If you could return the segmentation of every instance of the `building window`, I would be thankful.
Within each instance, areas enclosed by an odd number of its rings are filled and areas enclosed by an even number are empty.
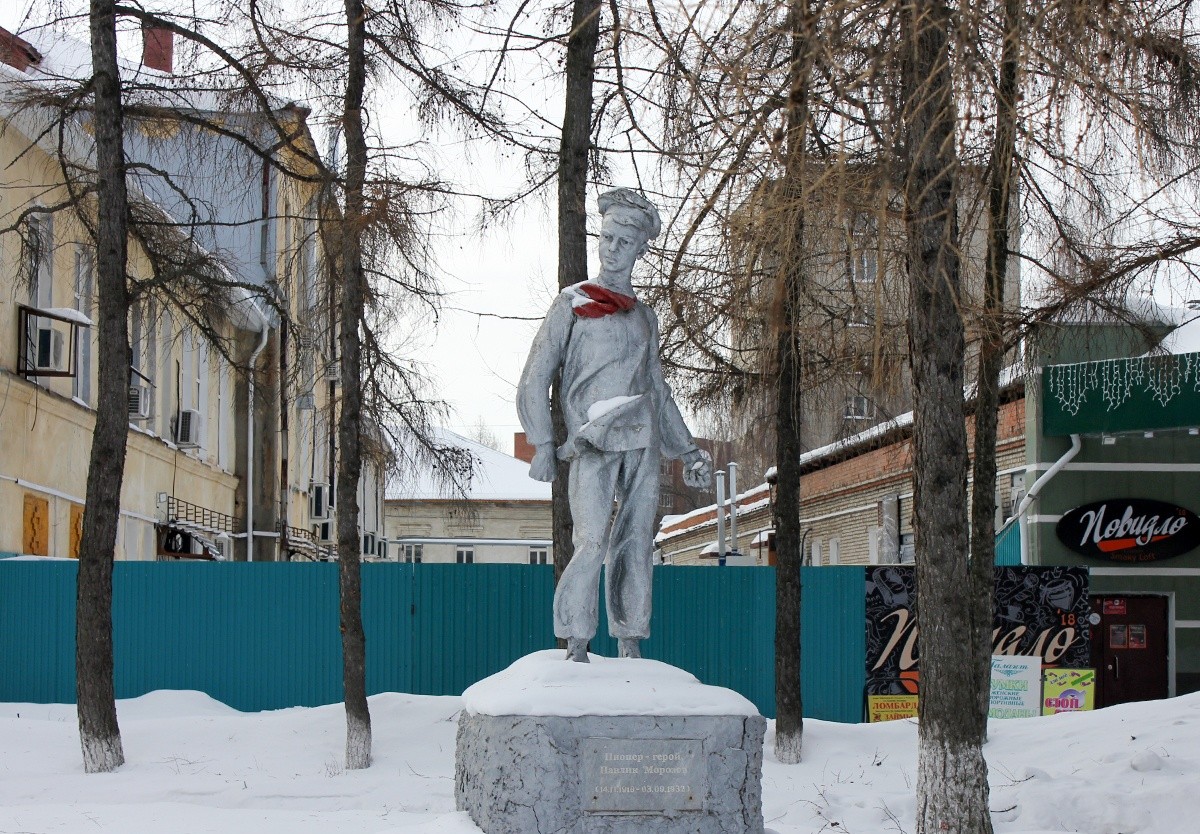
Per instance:
[[[850,271],[851,280],[857,285],[863,285],[872,284],[876,281],[878,260],[876,251],[872,249],[860,249],[852,253],[850,261],[851,266]]]
[[[423,555],[423,544],[417,543],[410,543],[402,545],[402,561],[406,563],[418,564],[422,563]]]
[[[93,315],[93,289],[94,261],[90,249],[80,245],[76,250],[75,257],[74,308],[90,319]],[[81,334],[79,342],[78,371],[73,381],[73,396],[87,405],[92,405],[92,338],[90,333]]]
[[[878,224],[875,216],[866,212],[859,212],[853,219],[850,231],[849,250],[849,278],[856,284],[872,284],[877,280],[878,266]]]
[[[34,307],[45,309],[53,307],[53,215],[29,215],[27,223],[26,253],[28,274],[31,283],[30,299]]]
[[[659,508],[665,511],[669,511],[673,509],[674,505],[674,497],[672,493],[664,491],[661,491],[659,497]]]
[[[530,547],[528,552],[529,564],[534,565],[544,565],[549,563],[549,555],[548,548],[542,547]]]
[[[845,420],[868,420],[873,418],[874,414],[874,409],[870,399],[862,395],[852,395],[845,398],[844,413],[843,415]]]
[[[866,307],[860,302],[851,304],[847,311],[846,320],[847,326],[860,328],[869,327],[871,323]]]
[[[461,564],[473,564],[475,559],[475,554],[473,546],[458,546],[456,549],[456,563]]]

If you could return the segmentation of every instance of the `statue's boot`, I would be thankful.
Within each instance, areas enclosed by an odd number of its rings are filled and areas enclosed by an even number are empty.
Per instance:
[[[568,638],[567,643],[566,660],[584,663],[590,662],[588,656],[587,650],[588,640],[581,638]]]
[[[640,642],[638,638],[618,638],[618,656],[621,658],[641,658],[640,647]]]

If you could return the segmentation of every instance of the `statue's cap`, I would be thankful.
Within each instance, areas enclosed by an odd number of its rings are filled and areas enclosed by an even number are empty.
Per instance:
[[[600,194],[598,200],[599,211],[603,217],[610,209],[618,207],[632,210],[642,221],[637,224],[646,234],[648,239],[654,239],[661,231],[661,220],[657,209],[647,198],[637,191],[629,188],[616,188]]]

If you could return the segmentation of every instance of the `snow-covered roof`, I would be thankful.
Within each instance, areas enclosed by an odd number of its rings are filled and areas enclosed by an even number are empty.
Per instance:
[[[387,500],[478,500],[551,501],[551,485],[529,478],[529,464],[521,460],[445,429],[434,429],[434,441],[441,445],[461,449],[470,455],[473,462],[472,474],[463,491],[445,483],[432,466],[417,467],[417,471],[396,473],[390,478],[386,494]]]
[[[1160,349],[1174,355],[1200,352],[1200,312],[1189,311],[1190,315],[1162,340]]]
[[[680,515],[664,516],[660,524],[659,531],[655,538],[656,543],[661,543],[672,536],[709,526],[716,526],[716,503]],[[770,488],[766,482],[738,494],[736,504],[738,518],[770,505]],[[726,500],[726,513],[734,502]]]
[[[914,413],[910,411],[845,438],[807,452],[800,456],[799,462],[802,469],[806,466],[860,447],[869,446],[875,441],[897,430],[911,427]],[[655,541],[660,542],[669,537],[701,527],[705,523],[715,523],[715,503],[679,516],[664,516]],[[768,502],[769,483],[764,483],[738,495],[738,512],[739,516]],[[1019,362],[1002,369],[999,384],[1002,390],[1018,381],[1024,375],[1024,364]],[[768,482],[777,475],[777,468],[773,465],[764,474]],[[974,383],[964,391],[969,399],[973,397]],[[680,526],[686,522],[694,522],[688,526]],[[760,492],[762,497],[753,497]],[[705,516],[712,516],[705,522]]]
[[[158,70],[146,64],[141,57],[142,38],[138,33],[122,31],[118,36],[118,68],[125,80],[132,83],[128,94],[139,103],[188,108],[203,112],[253,112],[253,108],[236,105],[230,92],[222,88],[222,74],[233,76],[218,60],[211,59],[204,66],[177,66],[178,73]],[[23,72],[1,64],[9,77],[48,87],[65,82],[78,83],[88,80],[93,73],[90,43],[73,33],[60,29],[40,28],[33,45],[40,54],[40,59]],[[267,89],[264,93],[270,106],[280,110],[300,105]],[[187,48],[181,38],[175,37],[177,61],[182,62],[181,47]],[[237,89],[239,85],[231,85],[229,90]]]

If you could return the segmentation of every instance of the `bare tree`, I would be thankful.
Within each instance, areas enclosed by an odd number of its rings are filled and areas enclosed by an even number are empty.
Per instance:
[[[776,306],[778,317],[774,323],[777,376],[775,424],[777,479],[774,519],[777,560],[776,579],[776,627],[775,634],[776,756],[782,763],[798,763],[801,759],[803,736],[803,708],[801,692],[801,591],[802,535],[800,527],[800,454],[802,367],[801,319],[804,311],[806,196],[806,135],[810,126],[810,85],[815,54],[815,17],[808,0],[793,0],[789,7],[791,46],[788,68],[789,90],[786,120],[786,149],[785,178],[780,191],[785,202],[782,215],[786,220]]]
[[[595,58],[600,32],[601,0],[574,0],[566,50],[564,112],[557,166],[558,218],[558,284],[560,289],[587,280],[586,197],[592,147],[593,88],[595,78]],[[559,460],[552,488],[552,502],[554,569],[556,583],[573,555],[573,526],[568,499],[569,461]],[[552,420],[554,425],[556,447],[565,442],[567,433],[558,382],[552,390]]]
[[[953,22],[950,8],[938,0],[905,4],[901,10],[901,43],[904,189],[909,260],[909,336],[914,388],[914,527],[917,550],[917,582],[922,618],[922,681],[919,716],[917,831],[991,832],[987,774],[982,748],[986,718],[979,709],[976,640],[960,638],[961,625],[971,623],[976,596],[962,591],[972,585],[968,562],[967,478],[968,465],[964,394],[965,333],[962,318],[960,248],[957,201],[960,187],[955,131],[956,109],[950,51]]]
[[[128,321],[129,299],[127,279],[129,203],[126,188],[121,83],[117,62],[115,3],[110,0],[92,0],[89,16],[92,62],[93,116],[97,163],[97,218],[95,227],[98,305],[98,342],[97,409],[90,456],[77,585],[76,634],[76,697],[85,772],[110,772],[125,762],[116,712],[113,673],[112,614],[112,574],[119,513],[119,503],[107,499],[120,494],[127,446]]]
[[[501,450],[501,441],[494,430],[489,426],[483,417],[480,417],[472,428],[469,437],[484,446],[499,451]]]

